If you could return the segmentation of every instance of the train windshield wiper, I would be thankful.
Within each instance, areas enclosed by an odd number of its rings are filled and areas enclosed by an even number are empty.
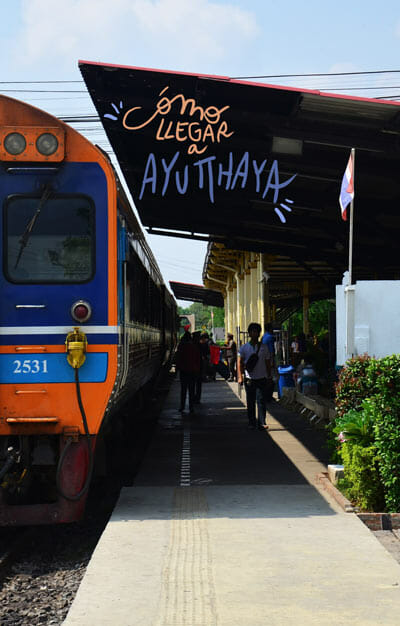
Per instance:
[[[29,240],[36,222],[43,207],[49,198],[51,194],[51,185],[47,184],[45,187],[39,203],[38,207],[35,212],[31,219],[27,225],[19,241],[20,246],[14,269],[17,268],[23,252]]]

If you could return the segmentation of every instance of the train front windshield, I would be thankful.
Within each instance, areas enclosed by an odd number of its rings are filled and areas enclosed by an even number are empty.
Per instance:
[[[4,255],[6,279],[14,283],[83,283],[92,280],[95,270],[95,208],[92,200],[86,196],[65,196],[35,197],[23,195],[15,195],[8,198],[4,207]]]

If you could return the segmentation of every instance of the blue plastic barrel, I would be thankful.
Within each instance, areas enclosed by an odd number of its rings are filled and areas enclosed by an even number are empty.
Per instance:
[[[295,387],[295,383],[293,375],[294,369],[295,368],[291,365],[287,366],[279,366],[278,369],[279,376],[278,387],[278,395],[280,399],[282,392],[282,387]]]

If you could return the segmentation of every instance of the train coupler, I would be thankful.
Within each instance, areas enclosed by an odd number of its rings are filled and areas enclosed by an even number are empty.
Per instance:
[[[71,441],[75,443],[79,441],[80,433],[78,428],[76,427],[64,427],[62,435],[63,435],[63,439],[66,440],[70,439]]]
[[[75,370],[81,367],[85,361],[86,357],[87,344],[88,344],[86,336],[78,327],[74,327],[74,330],[67,335],[65,343],[66,347],[67,357],[68,362]]]

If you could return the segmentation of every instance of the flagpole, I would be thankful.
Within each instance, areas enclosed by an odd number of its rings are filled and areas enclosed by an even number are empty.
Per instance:
[[[348,264],[349,280],[349,285],[352,285],[352,277],[353,255],[353,225],[354,203],[354,193],[350,205],[350,212],[349,235],[349,260]],[[353,177],[353,188],[354,190],[355,174],[355,150],[353,147],[351,150],[352,163]]]

